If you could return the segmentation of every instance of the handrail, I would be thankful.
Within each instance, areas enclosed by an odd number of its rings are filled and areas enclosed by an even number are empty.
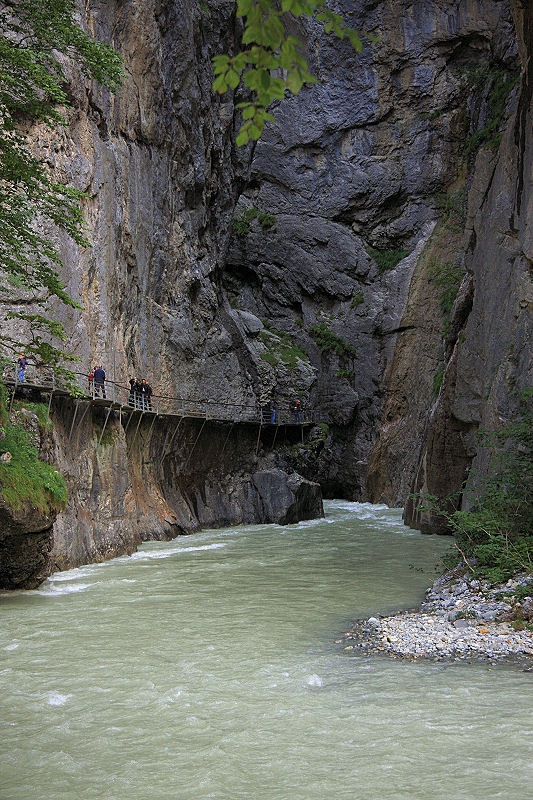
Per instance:
[[[87,373],[73,372],[76,377],[82,379],[78,383],[86,383],[86,388],[78,386],[83,398],[95,401],[105,399],[125,410],[135,411],[139,410],[151,414],[207,419],[218,421],[258,423],[262,425],[270,424],[281,425],[297,425],[314,423],[321,421],[315,411],[301,411],[297,417],[285,404],[280,408],[276,407],[273,423],[270,409],[266,411],[257,404],[239,404],[216,400],[208,400],[204,398],[188,399],[175,396],[159,395],[154,394],[149,398],[133,394],[130,388],[106,378],[103,391],[100,384],[95,384],[94,380],[89,381]],[[34,365],[27,365],[37,370],[39,382],[35,383],[25,380],[28,385],[53,391],[66,390],[51,368]],[[18,365],[14,365],[14,379],[4,378],[8,383],[13,383],[16,389],[20,384],[18,380]],[[4,368],[2,377],[8,368]]]

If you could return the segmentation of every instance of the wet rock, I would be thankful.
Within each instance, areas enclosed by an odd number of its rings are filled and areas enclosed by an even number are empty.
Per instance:
[[[253,474],[252,481],[258,492],[263,513],[262,521],[283,524],[295,523],[300,520],[310,519],[323,516],[322,498],[319,485],[309,481],[295,473],[289,476],[281,470],[264,470]]]

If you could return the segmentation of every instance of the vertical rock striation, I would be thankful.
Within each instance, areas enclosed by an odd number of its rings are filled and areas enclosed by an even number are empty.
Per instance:
[[[464,488],[465,507],[476,480],[490,468],[488,451],[477,447],[475,434],[479,429],[491,431],[508,421],[517,408],[519,391],[533,385],[533,236],[532,220],[533,198],[531,177],[533,164],[532,110],[533,78],[532,60],[533,46],[532,32],[533,16],[530,4],[515,2],[513,8],[522,67],[516,103],[496,153],[483,148],[477,155],[469,197],[465,236],[465,263],[467,270],[462,289],[453,310],[450,331],[446,341],[447,353],[442,389],[429,417],[413,488],[445,497]],[[441,523],[433,514],[421,512],[415,501],[409,501],[405,516],[409,523],[429,532],[442,529]],[[467,312],[463,310],[465,292],[472,295]]]

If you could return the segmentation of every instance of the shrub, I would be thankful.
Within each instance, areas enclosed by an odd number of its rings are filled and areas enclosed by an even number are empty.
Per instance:
[[[532,573],[533,567],[533,447],[533,388],[522,392],[520,413],[515,420],[499,429],[495,434],[484,434],[483,445],[494,448],[491,475],[478,481],[474,495],[468,499],[472,502],[472,510],[448,512],[446,508],[449,498],[443,501],[431,496],[422,496],[425,508],[435,510],[446,518],[456,539],[456,556],[453,560],[456,565],[459,560],[457,553],[461,552],[465,557],[474,559],[476,575],[499,583],[520,572]]]
[[[276,223],[277,219],[275,215],[268,213],[261,213],[261,211],[258,215],[258,221],[262,228],[272,228]]]
[[[50,428],[52,425],[48,417],[48,406],[44,403],[36,403],[17,400],[14,403],[13,407],[15,411],[19,411],[23,408],[33,413],[37,416],[40,426],[44,428]]]
[[[268,229],[274,227],[277,219],[275,215],[268,213],[259,212],[254,205],[243,210],[240,217],[234,220],[233,224],[233,228],[237,236],[246,236],[250,231],[252,221],[257,218],[259,223],[263,229]]]
[[[337,372],[337,377],[342,379],[343,378],[349,380],[353,380],[354,378],[354,373],[352,370],[340,369]]]
[[[359,292],[355,294],[350,304],[350,308],[353,309],[357,308],[360,305],[364,303],[364,295],[362,291],[359,291]]]
[[[240,217],[234,220],[233,224],[233,228],[237,236],[242,236],[247,235],[250,231],[251,222],[259,215],[258,209],[254,206],[248,208],[244,209]]]
[[[369,256],[376,262],[378,269],[381,273],[387,271],[394,269],[402,259],[406,257],[409,253],[409,251],[401,249],[387,249],[381,250],[368,245],[367,244],[366,249]]]
[[[260,358],[274,367],[278,365],[278,360],[274,354],[269,352],[270,353],[261,353]]]
[[[5,428],[6,436],[2,443],[2,449],[11,453],[12,459],[9,464],[0,464],[0,481],[1,491],[4,501],[14,510],[21,508],[27,503],[45,512],[51,509],[59,509],[64,506],[68,498],[68,494],[64,478],[60,475],[54,467],[40,460],[36,449],[32,443],[29,433],[19,424],[14,425],[8,424]]]
[[[501,130],[505,116],[508,96],[518,80],[518,74],[500,68],[492,69],[486,64],[469,72],[467,76],[467,85],[471,91],[480,92],[489,81],[491,86],[487,99],[489,113],[487,124],[470,136],[466,143],[464,155],[467,162],[483,144],[495,152],[498,150],[502,135]]]
[[[299,345],[295,343],[287,333],[273,329],[269,322],[268,329],[261,331],[260,335],[263,342],[270,352],[271,359],[264,358],[266,354],[262,354],[261,358],[274,366],[278,364],[280,359],[292,372],[296,369],[298,361],[309,361],[308,355]],[[263,320],[264,323],[269,321]]]
[[[319,323],[309,327],[309,334],[314,338],[318,346],[322,353],[334,351],[341,357],[355,356],[355,348],[344,340],[342,337],[338,336],[331,331],[323,321]]]
[[[444,371],[444,367],[442,365],[436,372],[433,379],[433,392],[437,397],[441,389],[442,384]]]

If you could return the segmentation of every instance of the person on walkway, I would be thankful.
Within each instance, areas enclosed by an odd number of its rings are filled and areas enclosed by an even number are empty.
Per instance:
[[[153,392],[152,388],[144,378],[141,385],[142,401],[142,406],[143,410],[152,410],[152,404],[151,399]]]
[[[24,353],[19,356],[18,362],[18,383],[25,383],[25,372],[27,365],[27,360]]]
[[[294,424],[300,424],[302,420],[302,405],[300,399],[296,399],[294,405],[292,409],[293,419]]]
[[[94,397],[99,397],[101,392],[103,398],[106,399],[105,382],[106,376],[101,364],[94,370]]]
[[[129,406],[133,408],[137,408],[138,379],[134,376],[129,381],[130,387],[130,391],[128,401]]]
[[[93,367],[90,372],[88,376],[88,379],[89,393],[93,398],[94,396],[94,373],[96,368],[94,367]]]
[[[276,410],[275,405],[273,400],[271,400],[270,403],[269,407],[270,413],[270,420],[271,424],[275,424],[276,422]]]

